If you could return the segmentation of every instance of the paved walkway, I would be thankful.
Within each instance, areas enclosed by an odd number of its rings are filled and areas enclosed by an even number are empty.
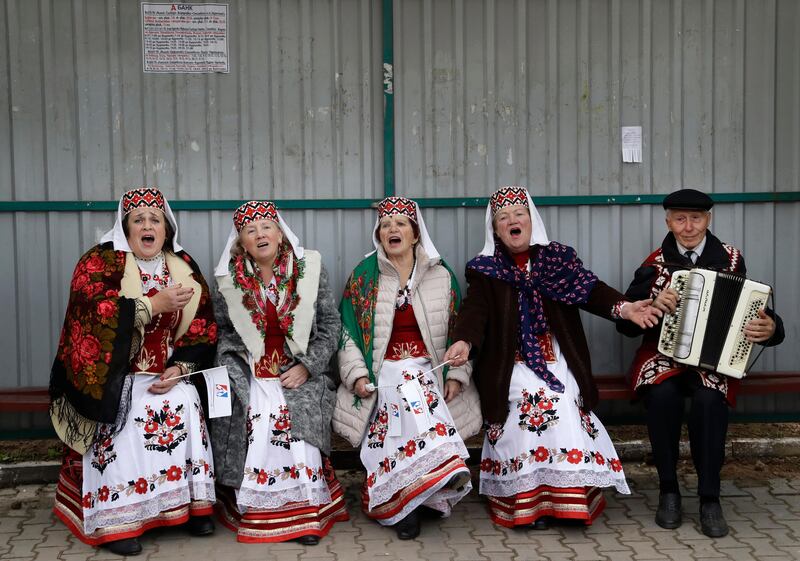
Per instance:
[[[418,540],[398,541],[393,530],[381,527],[364,517],[356,507],[361,474],[344,470],[339,476],[346,487],[351,521],[337,524],[330,535],[315,547],[304,547],[292,542],[268,545],[248,545],[235,542],[231,533],[220,526],[211,538],[190,538],[182,527],[148,532],[142,539],[144,551],[139,560],[256,560],[263,561],[428,560],[432,561],[509,560],[612,560],[689,559],[778,560],[800,559],[800,476],[756,481],[724,482],[723,504],[732,533],[723,539],[711,540],[699,533],[698,504],[689,491],[684,492],[685,523],[679,530],[664,530],[654,525],[653,514],[657,499],[653,469],[629,464],[625,467],[634,494],[627,496],[606,492],[608,504],[604,514],[590,527],[560,526],[547,531],[509,530],[494,525],[488,520],[482,499],[474,492],[458,505],[450,519],[426,521]],[[0,559],[37,560],[89,560],[120,559],[104,549],[93,549],[77,541],[51,514],[54,485],[28,485],[0,490]],[[695,479],[687,475],[682,482],[688,489],[694,489]]]

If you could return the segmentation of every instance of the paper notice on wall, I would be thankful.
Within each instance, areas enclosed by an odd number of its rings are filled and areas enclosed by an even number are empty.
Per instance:
[[[228,25],[228,4],[178,4],[142,3],[142,33],[143,67],[145,73],[229,73],[227,29]]]
[[[625,126],[621,128],[622,158],[623,162],[632,163],[642,163],[642,126]]]

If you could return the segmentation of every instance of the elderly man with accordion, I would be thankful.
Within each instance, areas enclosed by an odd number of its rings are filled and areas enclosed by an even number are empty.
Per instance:
[[[746,364],[752,342],[771,347],[784,339],[783,324],[778,315],[765,306],[770,287],[745,280],[746,268],[741,251],[721,241],[708,230],[713,202],[708,195],[693,189],[681,189],[666,196],[663,202],[669,232],[662,243],[637,270],[625,296],[633,300],[654,298],[653,305],[666,315],[657,328],[641,329],[629,322],[618,322],[618,331],[630,336],[645,334],[631,368],[631,386],[644,401],[649,435],[659,478],[660,493],[655,522],[663,528],[674,529],[682,524],[681,498],[676,471],[685,398],[691,401],[688,420],[691,453],[697,474],[701,529],[709,537],[727,536],[728,529],[719,500],[721,468],[724,462],[729,406],[734,406],[740,378],[745,372],[723,375],[736,354]],[[687,270],[697,271],[685,276],[675,273]],[[747,286],[758,287],[748,296]],[[671,352],[682,346],[686,352]],[[733,347],[732,355],[724,355]]]

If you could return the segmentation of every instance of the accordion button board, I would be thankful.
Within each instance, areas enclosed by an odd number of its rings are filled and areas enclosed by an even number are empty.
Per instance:
[[[680,363],[712,370],[731,377],[740,378],[745,375],[753,345],[745,337],[743,331],[747,323],[758,316],[758,312],[766,307],[771,290],[768,285],[749,280],[739,275],[702,269],[693,269],[689,271],[677,271],[672,275],[669,287],[674,289],[680,295],[675,313],[664,315],[658,346],[658,351]]]

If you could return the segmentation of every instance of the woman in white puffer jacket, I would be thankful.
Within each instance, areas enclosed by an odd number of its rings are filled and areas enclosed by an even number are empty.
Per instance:
[[[458,283],[430,240],[416,202],[400,197],[389,197],[380,203],[373,239],[376,249],[356,267],[346,285],[341,306],[343,328],[339,359],[341,381],[333,421],[333,429],[361,449],[361,459],[368,473],[362,491],[362,507],[367,515],[384,525],[393,525],[400,539],[414,539],[420,532],[417,508],[422,505],[449,516],[452,506],[471,490],[469,471],[464,461],[468,456],[463,440],[478,432],[482,422],[477,391],[470,381],[470,366],[431,369],[441,366],[448,339],[448,331],[460,301]]]

